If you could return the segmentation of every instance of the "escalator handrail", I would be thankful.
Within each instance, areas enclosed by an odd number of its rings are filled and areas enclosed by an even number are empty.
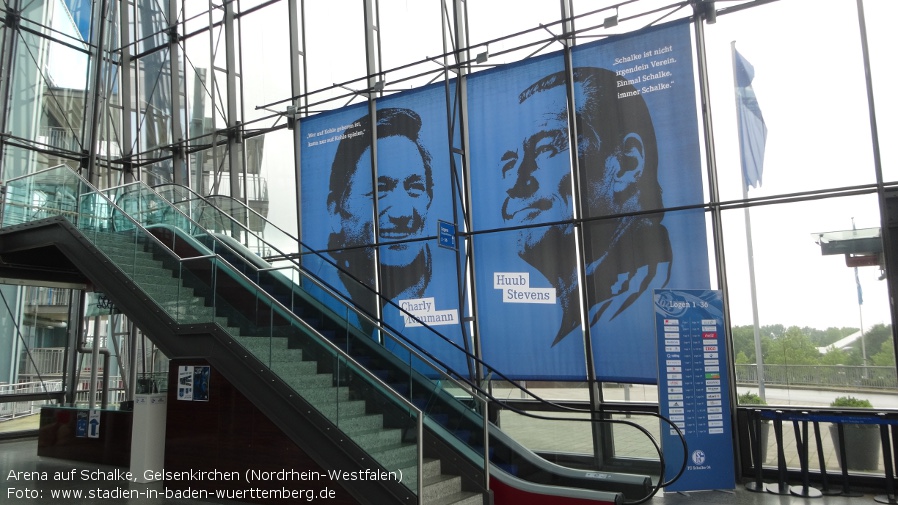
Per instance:
[[[208,202],[208,198],[227,198],[240,205],[247,211],[251,212],[286,236],[337,270],[351,278],[357,283],[377,296],[380,300],[393,306],[409,317],[428,329],[434,334],[463,353],[469,359],[487,368],[502,379],[536,400],[553,406],[561,410],[565,410],[577,413],[589,413],[589,411],[556,404],[530,392],[529,390],[457,344],[398,305],[356,278],[350,273],[325,256],[319,251],[309,247],[300,240],[275,225],[253,209],[238,200],[226,195],[210,195],[206,197],[199,195],[190,188],[172,183],[168,183],[152,187],[172,186],[185,190],[206,203],[222,214],[229,215],[225,211],[217,207],[214,203]],[[472,381],[446,365],[414,342],[409,341],[398,331],[386,322],[377,320],[376,322],[390,330],[391,334],[404,341],[437,362],[471,387],[488,396],[489,394]],[[363,314],[373,317],[354,301],[346,297],[330,287],[327,283],[311,272],[305,274],[315,279],[320,287],[327,289],[330,295],[340,298],[345,304],[350,304]],[[257,239],[281,253],[283,259],[290,262],[298,268],[305,271],[295,260],[291,255],[284,254],[275,246],[245,227],[242,223],[229,216],[234,222],[243,227],[245,232],[251,234]],[[500,399],[490,398],[500,403]]]
[[[190,261],[206,259],[219,259],[214,264],[224,268],[226,272],[238,279],[242,278],[243,281],[251,286],[256,286],[253,282],[224,259],[208,250],[204,251],[198,250],[199,255],[183,258],[179,256],[157,237],[122,209],[105,194],[105,190],[99,190],[70,167],[64,166],[79,182],[91,190],[77,195],[79,200],[85,196],[91,194],[97,195],[104,199],[112,209],[119,211],[122,215],[131,222],[137,231],[160,247],[163,252],[169,255],[172,260],[180,264]],[[319,332],[282,305],[262,288],[263,295],[273,307],[278,307],[283,312],[282,316],[298,321],[303,327],[311,332],[319,341],[362,372],[366,377],[374,381],[391,397],[396,401],[419,415],[423,412],[407,399],[392,389],[379,378],[357,362],[353,358],[320,334]],[[201,244],[190,244],[193,248],[205,247]],[[178,227],[170,226],[171,229],[180,231]],[[46,171],[59,169],[61,167],[54,167]],[[16,179],[23,179],[29,176],[25,176]],[[102,249],[97,249],[102,253]],[[80,215],[79,211],[76,216]]]
[[[242,202],[227,195],[211,195],[207,197],[201,196],[191,189],[177,184],[165,184],[154,187],[171,186],[184,190],[222,214],[241,227],[244,231],[281,254],[284,259],[292,263],[307,275],[314,279],[320,288],[327,290],[330,294],[355,307],[364,314],[368,314],[353,302],[334,290],[322,280],[310,272],[306,271],[289,256],[251,230],[210,201],[209,198],[225,198],[241,206],[244,210],[253,214],[298,244],[374,293],[382,300],[405,312],[402,308],[357,279],[327,258],[318,251],[307,246],[297,238],[278,227],[253,209]],[[414,342],[408,340],[399,332],[383,321],[376,321],[380,326],[388,328],[390,332],[405,349],[418,355],[423,354],[440,365],[444,369],[491,401],[498,403],[520,415],[543,420],[570,421],[575,419],[560,418],[537,415],[516,408],[507,404],[454,370]],[[628,425],[644,433],[658,454],[661,467],[660,477],[654,491],[646,499],[652,498],[661,488],[675,482],[684,473],[687,463],[685,438],[675,423],[658,413],[640,413],[657,418],[671,427],[676,431],[683,448],[683,460],[677,473],[668,481],[662,481],[666,465],[662,450],[654,436],[641,426],[630,421],[607,419],[576,419],[580,421]],[[464,353],[468,358],[486,367],[507,382],[538,401],[564,411],[591,414],[595,411],[556,404],[538,396],[467,351],[425,323],[417,321],[427,327],[435,334]],[[418,319],[413,315],[409,314],[411,318]],[[246,256],[235,250],[242,257]],[[418,350],[414,352],[409,346]],[[252,265],[258,270],[264,270]],[[641,501],[626,503],[641,503]]]

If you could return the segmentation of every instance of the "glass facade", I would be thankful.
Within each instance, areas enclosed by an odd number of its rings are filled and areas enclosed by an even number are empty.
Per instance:
[[[231,196],[269,220],[245,222],[254,232],[270,234],[287,255],[303,255],[289,234],[331,259],[384,298],[356,296],[365,311],[426,344],[429,338],[409,316],[430,318],[435,330],[489,366],[475,367],[461,352],[445,358],[451,366],[482,381],[494,372],[496,398],[504,399],[505,380],[522,380],[536,396],[552,400],[658,409],[658,376],[649,296],[653,287],[722,291],[733,399],[755,392],[770,405],[823,409],[840,396],[868,397],[878,410],[898,408],[891,286],[888,211],[898,186],[896,98],[889,90],[892,52],[898,37],[887,23],[898,11],[892,0],[833,0],[822,9],[797,0],[717,2],[714,20],[702,18],[703,2],[471,1],[135,0],[0,0],[0,183],[64,164],[105,190],[139,179],[151,185],[182,185],[203,196]],[[106,339],[123,401],[138,388],[133,368],[149,373],[163,369],[164,359],[125,317],[82,312],[83,328],[72,327],[84,285],[1,286],[0,387],[23,392],[36,383],[74,399],[86,371],[70,354]],[[616,92],[644,95],[654,128],[651,151],[646,133],[624,124],[639,113],[628,109],[615,120],[623,139],[592,169],[588,121],[575,106],[590,99],[578,69],[604,67]],[[744,184],[734,72],[734,47],[753,67],[751,86],[767,128],[762,177],[751,187]],[[528,133],[526,123],[546,112],[516,112],[534,96],[558,106],[539,130],[561,132],[548,140]],[[590,430],[555,447],[538,438],[525,442],[540,451],[572,451],[599,434]],[[666,68],[675,92],[651,94],[656,76],[642,64]],[[508,413],[509,434],[528,437],[526,416]],[[350,298],[356,295],[342,272],[323,279]],[[438,222],[452,224],[455,249],[441,247]],[[645,174],[656,178],[657,199],[632,182]],[[349,144],[355,127],[373,124],[358,132],[361,148]],[[538,197],[539,184],[556,189],[556,195]],[[619,458],[643,458],[645,451],[633,449]],[[402,133],[386,133],[397,116]],[[364,188],[352,203],[346,189]],[[561,167],[554,181],[547,159]],[[558,74],[558,85],[540,79]],[[505,304],[499,296],[524,297]],[[353,163],[337,163],[343,152]],[[621,257],[612,268],[605,257]]]

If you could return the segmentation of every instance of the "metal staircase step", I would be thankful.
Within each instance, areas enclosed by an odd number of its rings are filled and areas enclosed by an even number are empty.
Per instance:
[[[380,429],[364,432],[356,433],[352,435],[353,440],[361,447],[370,453],[374,452],[386,447],[394,447],[402,443],[402,430],[398,429],[392,429],[380,428]]]
[[[427,477],[424,480],[422,503],[431,503],[443,497],[455,495],[462,491],[462,482],[461,477],[452,475],[440,474],[439,476]]]
[[[459,492],[438,498],[432,501],[422,501],[430,505],[484,505],[484,497],[480,494],[472,492],[460,491]]]
[[[317,388],[329,388],[333,387],[333,375],[328,373],[322,373],[320,374],[313,374],[301,376],[287,377],[281,377],[285,382],[293,387],[296,391]]]
[[[286,338],[252,337],[238,337],[236,340],[254,355],[261,358],[263,362],[278,363],[298,361],[302,361],[302,350],[297,348],[293,349],[288,348],[288,342]]]
[[[395,444],[397,445],[381,447],[374,451],[369,451],[372,457],[387,469],[396,469],[406,467],[408,461],[415,461],[417,457],[417,446],[414,444]]]
[[[286,382],[288,377],[301,376],[317,375],[318,365],[317,361],[312,361],[292,360],[294,361],[270,362],[270,368]],[[263,355],[255,354],[264,363],[269,364],[268,357]]]

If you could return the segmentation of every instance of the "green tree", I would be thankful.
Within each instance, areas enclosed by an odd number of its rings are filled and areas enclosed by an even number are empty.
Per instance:
[[[738,364],[753,364],[754,360],[748,357],[743,351],[739,351],[736,355],[735,359],[735,363]]]
[[[744,356],[747,363],[755,363],[755,352],[753,330],[753,326],[736,326],[732,328],[733,348],[733,352],[735,356]]]
[[[750,325],[732,327],[733,345],[733,352],[737,357],[741,351],[748,359],[747,363],[755,363],[754,327]],[[784,327],[781,325],[768,325],[759,327],[759,334],[761,342],[762,355],[766,355],[766,350],[772,337],[784,334]]]
[[[814,328],[806,327],[801,329],[817,347],[827,347],[847,336],[858,331],[858,328],[842,327],[843,328],[830,327],[825,330],[819,330]]]
[[[820,357],[820,364],[825,365],[858,365],[861,363],[856,363],[855,357],[850,353],[838,348],[831,347]]]
[[[872,364],[871,356],[879,352],[883,349],[883,344],[886,343],[891,347],[892,338],[891,325],[877,324],[870,328],[863,336],[863,343],[859,340],[852,343],[850,352],[858,365],[863,364],[863,349],[866,349],[866,354],[868,358],[868,364]]]
[[[819,364],[821,355],[817,348],[807,335],[798,326],[792,326],[782,336],[772,339],[768,348],[765,353],[764,359],[765,363],[772,364],[799,365],[812,365]]]
[[[879,352],[871,356],[870,364],[876,366],[895,366],[896,362],[895,355],[895,349],[891,341],[884,341],[882,344]]]

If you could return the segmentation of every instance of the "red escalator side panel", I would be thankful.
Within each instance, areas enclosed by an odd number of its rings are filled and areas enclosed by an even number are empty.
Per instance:
[[[613,501],[592,500],[534,493],[518,489],[510,486],[490,476],[490,488],[494,495],[494,505],[545,505],[549,504],[554,505],[615,505]]]

